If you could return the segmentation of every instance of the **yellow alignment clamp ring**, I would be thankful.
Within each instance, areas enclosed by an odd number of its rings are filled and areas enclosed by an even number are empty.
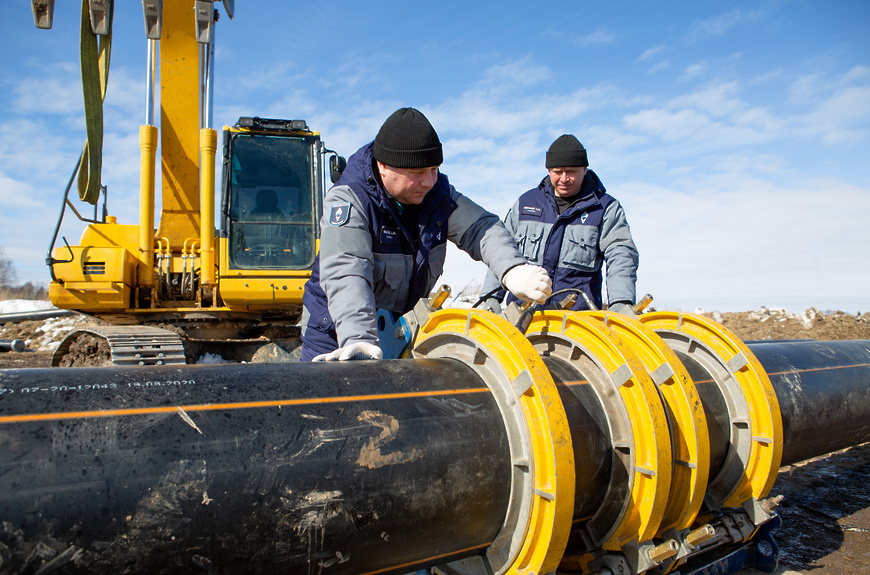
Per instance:
[[[782,458],[783,438],[782,418],[774,389],[763,367],[745,343],[722,325],[698,314],[674,312],[652,312],[639,317],[641,322],[658,333],[672,349],[688,355],[700,363],[717,378],[716,382],[727,401],[731,426],[730,449],[737,451],[728,454],[723,468],[716,477],[711,479],[707,491],[714,503],[726,507],[740,507],[752,498],[759,499],[767,495],[775,481]]]
[[[670,427],[673,452],[673,474],[667,507],[659,528],[659,534],[672,529],[678,532],[692,526],[702,505],[709,477],[710,457],[707,421],[698,393],[685,367],[674,352],[658,334],[635,319],[619,314],[603,312],[585,312],[587,316],[600,320],[609,331],[618,335],[635,353],[649,373],[665,403]]]
[[[526,335],[539,352],[547,353],[571,364],[588,379],[606,410],[614,452],[613,471],[607,498],[622,497],[622,502],[605,501],[584,526],[594,544],[606,550],[620,551],[626,544],[648,540],[657,530],[667,502],[671,477],[671,446],[665,411],[655,385],[635,354],[619,338],[607,332],[599,321],[580,312],[547,311],[535,314]],[[623,413],[613,413],[613,395],[622,401],[615,406]],[[618,476],[619,466],[627,466],[628,475]],[[629,485],[614,485],[615,476]]]
[[[413,351],[413,357],[457,359],[475,370],[489,388],[500,409],[507,431],[513,467],[512,474],[511,500],[502,529],[486,553],[489,572],[530,575],[554,572],[563,556],[570,531],[574,502],[575,469],[569,426],[556,387],[544,362],[523,334],[503,318],[483,310],[445,309],[433,312],[419,331]]]

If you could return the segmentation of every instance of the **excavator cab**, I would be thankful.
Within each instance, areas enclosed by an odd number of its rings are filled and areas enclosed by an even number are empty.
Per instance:
[[[224,132],[225,168],[222,201],[222,229],[228,241],[228,268],[242,270],[293,270],[310,269],[314,261],[318,224],[315,214],[319,213],[319,197],[314,168],[319,140],[316,135],[280,129],[286,122],[273,121],[258,121],[259,132],[228,129]],[[271,132],[263,126],[276,126]]]
[[[223,152],[223,175],[220,220],[220,297],[226,305],[272,315],[289,306],[300,306],[303,287],[310,274],[318,248],[321,201],[326,183],[323,176],[328,170],[332,176],[337,159],[334,152],[325,149],[318,133],[311,131],[304,120],[288,120],[242,117],[235,125],[224,129]],[[330,169],[324,169],[324,160],[330,153]]]

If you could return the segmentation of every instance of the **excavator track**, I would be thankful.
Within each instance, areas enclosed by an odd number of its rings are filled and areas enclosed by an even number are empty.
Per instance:
[[[172,331],[149,326],[86,326],[71,332],[61,343],[52,356],[52,367],[76,366],[76,362],[64,361],[82,337],[105,341],[108,345],[112,365],[121,366],[150,365],[177,365],[186,363],[184,346],[181,337]]]

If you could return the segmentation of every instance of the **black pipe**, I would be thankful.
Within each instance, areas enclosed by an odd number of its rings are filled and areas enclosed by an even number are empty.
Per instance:
[[[557,386],[562,403],[565,409],[571,433],[575,464],[578,469],[575,482],[574,520],[578,522],[589,518],[600,506],[605,497],[608,484],[613,473],[613,450],[610,431],[604,410],[586,376],[567,362],[555,357],[545,357],[544,361]]]
[[[55,553],[59,573],[151,572],[156,573],[400,573],[484,552],[499,532],[510,498],[511,465],[508,442],[498,407],[482,381],[471,369],[454,360],[393,361],[234,365],[2,370],[0,379],[0,540],[7,547],[0,572],[28,572]]]
[[[331,573],[398,573],[483,553],[498,533],[508,505],[511,463],[504,425],[492,396],[473,370],[454,360],[398,360],[394,361],[0,371],[0,540],[10,551],[0,571],[23,572],[40,550],[55,549],[61,572],[95,573],[124,571],[310,573],[328,566]],[[784,465],[870,440],[870,341],[765,343],[749,346],[771,378],[782,411]],[[607,425],[599,403],[582,384],[591,377],[554,358],[546,358],[572,425],[578,487],[570,548],[581,547],[580,532],[612,474],[621,470],[606,455]],[[679,354],[696,383],[707,414],[713,463],[721,467],[728,435],[716,425],[728,426],[710,371],[684,354]]]
[[[798,462],[870,441],[870,340],[848,341],[774,343],[750,344],[750,349],[767,372],[776,394],[783,420],[783,466]]]
[[[723,395],[716,378],[701,362],[695,360],[690,356],[678,350],[674,350],[678,358],[693,381],[704,411],[708,430],[708,444],[710,456],[710,466],[709,477],[714,478],[719,474],[725,465],[730,448],[731,436],[731,423],[728,411],[727,401]]]
[[[782,465],[792,464],[870,441],[870,341],[840,341],[786,340],[757,342],[747,345],[770,379],[778,402],[783,424],[783,444]],[[717,376],[706,366],[684,352],[675,352],[694,382],[704,409],[709,432],[710,470],[711,481],[719,474],[731,452],[731,423],[726,400],[721,391]]]
[[[0,326],[9,323],[17,323],[27,321],[40,321],[48,319],[70,315],[75,315],[75,311],[63,309],[51,308],[47,309],[24,312],[17,312],[0,314]]]
[[[0,339],[0,351],[5,352],[22,352],[25,350],[26,346],[25,342],[20,339]]]

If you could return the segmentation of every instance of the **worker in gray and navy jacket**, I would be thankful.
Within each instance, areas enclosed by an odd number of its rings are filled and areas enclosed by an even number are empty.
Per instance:
[[[506,215],[505,224],[527,260],[544,268],[552,279],[554,292],[568,288],[582,289],[600,310],[602,306],[602,264],[606,264],[606,286],[610,310],[635,316],[632,307],[635,303],[637,271],[639,260],[638,251],[633,241],[623,208],[618,201],[608,194],[597,175],[588,168],[587,151],[575,136],[566,134],[555,140],[546,154],[547,175],[537,187],[521,195]],[[486,294],[499,287],[499,281],[490,272],[484,281],[481,293]],[[502,289],[487,303],[497,312],[505,293]],[[585,300],[579,293],[572,309],[581,310],[589,308]],[[507,304],[517,299],[508,294]]]
[[[528,264],[500,220],[456,191],[439,169],[444,157],[440,140],[426,117],[414,108],[400,108],[385,121],[374,141],[355,152],[340,179],[326,194],[322,219],[320,250],[303,297],[302,361],[338,360],[383,357],[378,341],[376,314],[379,308],[401,315],[411,310],[419,298],[428,297],[443,270],[448,239],[473,258],[487,264],[501,284],[519,299],[542,302],[551,294],[551,280],[541,267]]]

